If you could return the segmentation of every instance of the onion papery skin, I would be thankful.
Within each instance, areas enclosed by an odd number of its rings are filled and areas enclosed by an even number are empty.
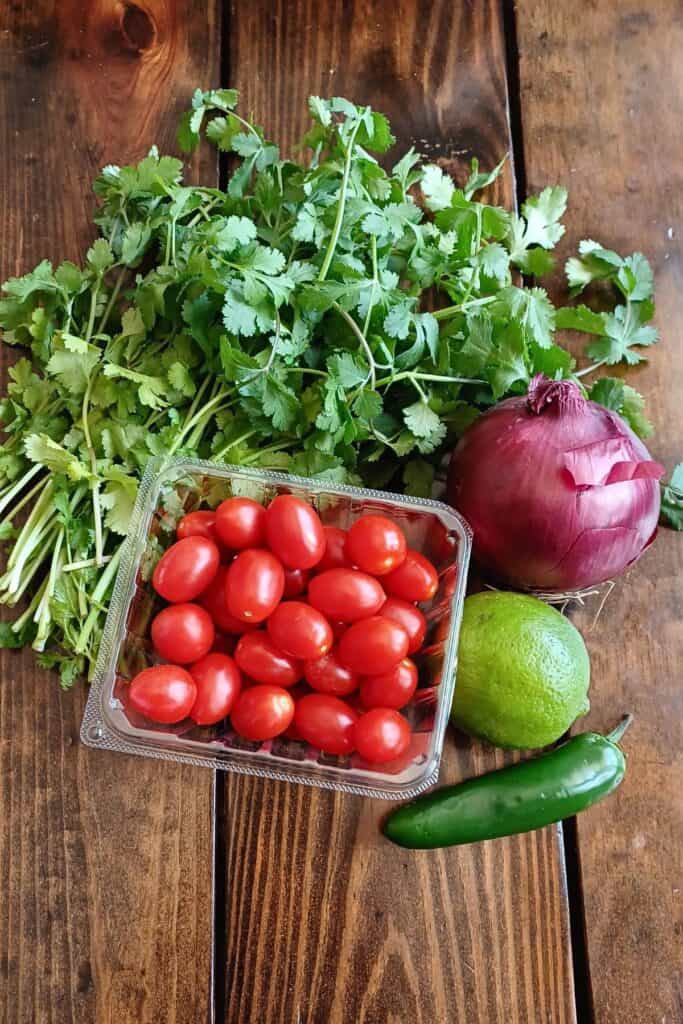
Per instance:
[[[448,494],[450,503],[469,521],[474,533],[474,553],[480,565],[499,579],[520,588],[562,593],[581,590],[617,576],[634,563],[654,538],[659,517],[661,465],[652,459],[646,447],[619,415],[585,398],[577,385],[568,381],[552,382],[540,374],[532,380],[527,396],[507,399],[486,412],[468,428],[453,453],[449,471]]]

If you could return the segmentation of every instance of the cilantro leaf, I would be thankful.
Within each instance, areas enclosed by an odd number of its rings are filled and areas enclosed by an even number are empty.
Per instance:
[[[683,462],[676,464],[668,483],[662,482],[661,521],[677,530],[683,530]]]

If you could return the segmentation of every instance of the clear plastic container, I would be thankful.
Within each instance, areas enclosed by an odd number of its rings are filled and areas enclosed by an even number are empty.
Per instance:
[[[111,600],[95,674],[81,728],[81,739],[90,746],[389,799],[414,795],[436,782],[454,686],[458,638],[471,545],[471,532],[465,521],[446,504],[281,474],[181,459],[152,461],[142,479]],[[345,758],[323,754],[304,743],[279,737],[264,743],[246,741],[233,733],[228,722],[200,728],[189,720],[171,727],[152,723],[126,708],[126,689],[134,674],[157,660],[148,641],[149,622],[161,605],[148,580],[159,553],[173,542],[177,518],[196,507],[212,507],[233,494],[245,495],[266,503],[279,493],[294,493],[314,505],[325,523],[347,528],[361,515],[372,511],[387,514],[402,526],[410,545],[431,557],[439,571],[439,588],[433,600],[421,606],[428,619],[428,632],[422,652],[414,657],[419,668],[419,685],[414,699],[403,711],[414,730],[407,755],[387,766],[373,767],[355,754]]]

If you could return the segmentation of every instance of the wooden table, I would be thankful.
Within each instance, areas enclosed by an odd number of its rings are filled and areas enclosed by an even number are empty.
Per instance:
[[[593,662],[591,727],[604,728],[630,709],[637,719],[628,739],[629,774],[611,800],[560,828],[467,848],[416,856],[379,841],[380,803],[83,749],[77,738],[86,690],[65,692],[26,655],[2,652],[0,678],[0,1021],[4,1024],[56,1022],[290,1024],[535,1024],[546,1022],[674,1024],[683,1012],[675,983],[680,963],[681,843],[680,680],[683,643],[680,538],[665,530],[634,572],[619,584],[588,639]],[[473,153],[488,167],[511,153],[497,198],[506,202],[554,182],[571,190],[563,257],[585,236],[621,250],[643,249],[655,266],[661,344],[634,377],[658,429],[652,447],[669,469],[681,456],[683,376],[683,11],[679,0],[601,3],[590,0],[522,0],[516,5],[483,0],[181,0],[5,0],[0,6],[0,278],[24,272],[42,257],[80,259],[89,236],[92,179],[102,164],[139,159],[153,142],[173,150],[176,120],[196,85],[231,84],[242,90],[244,107],[286,144],[301,130],[309,93],[348,95],[388,112],[403,151],[411,143],[458,176]],[[449,736],[442,779],[448,781],[502,764],[502,754]],[[207,154],[192,163],[191,176],[215,182],[218,169]]]

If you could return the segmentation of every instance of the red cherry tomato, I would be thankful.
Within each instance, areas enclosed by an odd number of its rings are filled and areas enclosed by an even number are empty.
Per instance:
[[[403,755],[410,745],[411,733],[408,723],[398,711],[387,708],[375,708],[360,716],[354,728],[354,742],[359,755],[366,761],[379,764],[391,761]]]
[[[151,623],[151,637],[155,650],[165,660],[175,664],[187,664],[197,661],[209,652],[215,639],[215,629],[210,614],[198,604],[184,603],[168,606],[158,613]]]
[[[348,532],[345,548],[346,555],[352,563],[371,575],[382,576],[397,568],[405,558],[407,547],[405,537],[400,527],[385,516],[370,514],[361,517],[353,524]]]
[[[284,598],[288,599],[297,597],[304,593],[308,585],[310,575],[308,571],[300,569],[285,569],[285,575]]]
[[[318,611],[306,603],[298,601],[289,601],[279,605],[269,618],[267,626],[269,635],[274,644],[291,657],[303,660],[309,660],[321,657],[329,651],[333,642],[332,629],[325,617]]]
[[[291,569],[310,569],[320,561],[325,550],[325,536],[322,524],[316,511],[308,503],[293,495],[280,495],[271,502],[266,511],[265,524],[266,542],[285,567]]]
[[[319,572],[336,568],[351,567],[351,564],[345,553],[345,548],[347,532],[339,528],[327,525],[323,527],[325,538],[325,549],[322,557],[315,570]]]
[[[388,597],[379,612],[381,616],[388,618],[402,626],[408,634],[410,644],[408,654],[416,653],[423,645],[426,633],[427,623],[425,616],[415,605],[401,599],[393,597]]]
[[[342,665],[337,656],[336,652],[332,650],[321,658],[304,662],[304,676],[310,687],[318,692],[330,694],[341,697],[351,694],[358,688],[359,681],[356,673]]]
[[[240,634],[251,628],[249,624],[236,618],[229,610],[227,602],[226,583],[228,567],[221,565],[218,570],[216,575],[210,584],[199,596],[197,600],[210,614],[217,628],[227,633]]]
[[[184,539],[191,536],[202,536],[215,542],[217,541],[217,537],[215,529],[215,512],[211,510],[197,510],[186,514],[178,523],[176,533],[178,540]]]
[[[239,620],[249,623],[257,623],[266,619],[278,605],[284,590],[284,571],[280,562],[268,550],[255,548],[242,551],[229,567],[226,579],[226,598],[229,612]]]
[[[216,633],[215,639],[210,652],[232,655],[234,651],[236,643],[236,637],[221,633]]]
[[[339,568],[326,571],[312,578],[308,590],[308,599],[311,605],[319,610],[327,617],[334,620],[352,622],[376,614],[384,604],[385,594],[379,582],[374,578],[361,571],[350,568]]]
[[[240,669],[253,679],[260,683],[266,683],[287,688],[292,686],[302,678],[303,672],[302,663],[284,653],[274,645],[265,630],[254,630],[241,637],[235,652],[235,659]]]
[[[208,586],[216,574],[220,563],[220,554],[217,545],[206,537],[194,535],[178,541],[169,547],[155,567],[152,578],[153,587],[161,597],[174,604],[193,600]]]
[[[360,688],[360,695],[362,703],[365,708],[382,707],[386,708],[399,709],[405,706],[412,698],[417,687],[418,677],[416,666],[409,658],[405,658],[389,672],[379,675],[367,676],[361,679]]]
[[[375,675],[387,672],[391,669],[407,655],[409,644],[408,634],[401,626],[390,619],[378,615],[353,623],[339,641],[339,658],[345,666],[361,674]]]
[[[265,741],[283,733],[290,725],[294,716],[294,702],[290,694],[283,688],[271,685],[256,685],[243,690],[239,695],[231,712],[231,722],[234,729],[240,736],[250,740]]]
[[[354,748],[353,735],[358,716],[345,702],[334,696],[320,693],[315,693],[302,697],[296,704],[294,723],[296,728],[305,741],[326,753],[342,755],[351,753]]]
[[[197,696],[190,712],[190,717],[199,725],[208,725],[213,724],[227,717],[241,689],[240,673],[234,660],[227,655],[211,652],[191,666],[190,673],[197,687]]]
[[[230,549],[239,550],[262,546],[264,539],[265,507],[250,498],[234,497],[225,500],[217,508],[215,514],[215,524],[217,533],[221,541]]]
[[[188,671],[176,665],[158,665],[142,670],[131,682],[127,698],[132,708],[152,721],[167,724],[175,724],[187,717],[197,696],[197,686]]]
[[[438,588],[438,574],[433,564],[419,552],[409,548],[402,564],[383,579],[383,584],[387,593],[391,596],[408,601],[420,602],[429,600],[435,595]]]

